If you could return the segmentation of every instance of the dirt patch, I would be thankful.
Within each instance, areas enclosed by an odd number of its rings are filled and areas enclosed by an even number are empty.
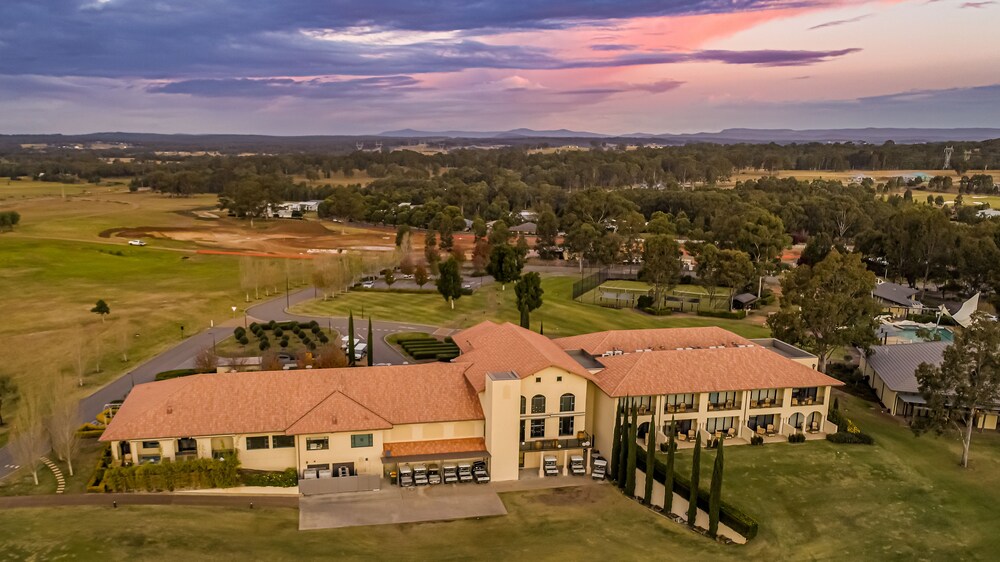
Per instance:
[[[99,233],[99,237],[104,238],[118,237],[123,238],[151,237],[158,238],[172,238],[164,233],[179,233],[198,229],[187,227],[158,227],[140,226],[138,227],[132,227],[107,229]]]
[[[570,486],[566,487],[556,488],[542,490],[532,495],[532,499],[537,502],[549,506],[564,506],[579,505],[582,503],[596,503],[601,501],[600,492],[597,486]]]

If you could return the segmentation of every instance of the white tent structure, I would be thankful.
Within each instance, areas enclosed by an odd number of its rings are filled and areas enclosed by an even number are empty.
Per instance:
[[[978,292],[969,299],[965,301],[959,309],[954,313],[949,312],[944,305],[940,305],[939,309],[942,314],[949,316],[955,320],[959,325],[965,328],[969,327],[972,323],[972,315],[977,311],[979,302],[980,294]]]

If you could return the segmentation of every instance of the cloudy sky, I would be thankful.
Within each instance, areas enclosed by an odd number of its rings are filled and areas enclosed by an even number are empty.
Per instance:
[[[0,133],[131,131],[174,133],[361,134],[400,128],[486,130],[567,128],[615,134],[711,131],[732,127],[813,128],[884,126],[923,127],[1000,126],[1000,0],[303,0],[0,0]]]

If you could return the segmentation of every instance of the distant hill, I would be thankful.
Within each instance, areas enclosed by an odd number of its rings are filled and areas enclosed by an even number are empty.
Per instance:
[[[536,130],[524,128],[519,128],[506,131],[461,131],[457,130],[441,131],[423,131],[411,129],[406,129],[382,132],[377,135],[381,137],[404,138],[420,138],[424,137],[435,138],[499,139],[536,138],[601,138],[609,136],[585,131],[574,131],[566,129],[550,130]]]

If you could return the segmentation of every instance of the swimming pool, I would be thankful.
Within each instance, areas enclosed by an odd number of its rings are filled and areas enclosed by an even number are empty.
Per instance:
[[[917,343],[938,340],[948,342],[953,342],[953,333],[949,328],[943,327],[933,328],[935,327],[926,328],[915,326],[899,326],[887,324],[880,327],[879,332],[879,339],[888,344],[897,343]],[[940,338],[934,337],[936,333]]]

